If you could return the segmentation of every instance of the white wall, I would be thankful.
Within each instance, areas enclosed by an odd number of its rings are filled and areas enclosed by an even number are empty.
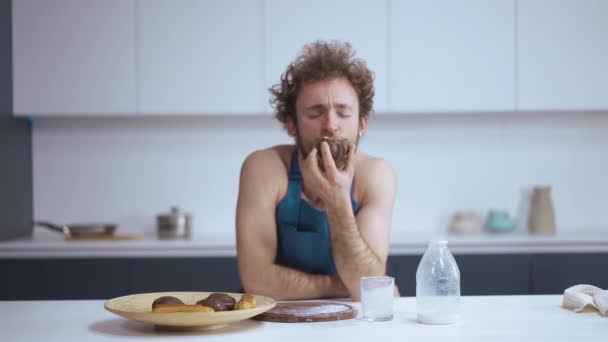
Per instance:
[[[232,239],[234,235],[234,217],[240,165],[248,152],[275,144],[289,143],[290,139],[278,124],[270,117],[133,117],[38,119],[33,124],[34,218],[68,222],[112,221],[119,222],[121,231],[153,233],[155,225],[155,215],[177,205],[193,213],[195,237],[217,236]],[[456,210],[471,209],[483,214],[490,208],[508,209],[512,214],[521,211],[525,190],[535,184],[552,184],[558,231],[608,229],[608,135],[608,113],[493,113],[489,114],[429,114],[394,116],[377,115],[371,122],[369,132],[362,141],[361,150],[383,157],[391,162],[398,174],[398,196],[394,215],[393,236],[398,238],[399,232],[425,232],[444,229],[449,216]]]

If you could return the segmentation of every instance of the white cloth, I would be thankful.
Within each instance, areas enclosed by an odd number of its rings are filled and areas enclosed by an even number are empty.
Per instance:
[[[563,303],[563,307],[579,313],[588,307],[592,307],[599,311],[603,315],[608,315],[608,291],[591,285],[582,284],[580,285],[576,285],[569,288],[564,291]]]

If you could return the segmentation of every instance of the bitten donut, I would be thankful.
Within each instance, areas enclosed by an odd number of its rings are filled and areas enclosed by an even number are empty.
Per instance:
[[[324,137],[316,144],[317,152],[317,158],[319,167],[322,171],[326,171],[323,162],[321,148],[321,144],[324,140],[328,143],[332,158],[334,161],[338,170],[342,170],[345,166],[347,157],[349,150],[349,142],[347,138],[334,138]]]

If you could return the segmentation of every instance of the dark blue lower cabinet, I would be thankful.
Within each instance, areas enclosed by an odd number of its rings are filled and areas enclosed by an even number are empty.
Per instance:
[[[9,259],[0,259],[0,268],[3,274],[0,284],[0,300],[41,300],[64,299],[107,299],[129,294],[149,292],[176,291],[210,291],[239,292],[241,286],[238,274],[236,258],[232,257],[216,258],[95,258]]]
[[[537,294],[552,294],[563,293],[564,289],[579,284],[590,284],[604,289],[608,289],[608,253],[588,253],[584,254],[536,254],[532,256],[531,271],[532,276],[531,289],[530,293]]]
[[[128,293],[129,288],[128,280],[129,276],[129,267],[127,263],[120,262],[115,259],[52,259],[0,259],[0,269],[3,274],[0,284],[0,300],[40,300],[63,299],[98,299],[109,298]]]
[[[525,294],[529,293],[529,254],[493,254],[491,255],[454,255],[461,274],[461,295],[490,295]],[[416,272],[421,256],[401,255],[390,255],[386,272],[395,277],[402,296],[415,296]]]
[[[2,276],[0,283],[0,300],[100,299],[106,299],[124,295],[138,293],[172,291],[200,291],[241,292],[236,257],[206,257],[202,258],[92,258],[0,259],[0,269]],[[608,262],[608,253],[591,254],[578,253],[574,254],[529,254],[455,255],[461,274],[461,295],[561,294],[565,288],[577,284],[589,284],[608,289],[608,272],[604,271]],[[394,276],[403,296],[415,296],[416,270],[422,255],[390,255],[387,264],[387,274]]]
[[[137,293],[171,291],[200,291],[223,292],[240,292],[241,288],[236,259],[233,257],[222,258],[150,259],[141,259],[131,260],[130,287],[131,293]]]

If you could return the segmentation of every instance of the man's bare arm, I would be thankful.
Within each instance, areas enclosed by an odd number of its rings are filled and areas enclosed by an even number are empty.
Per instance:
[[[277,247],[277,238],[275,212],[279,194],[276,179],[286,176],[286,172],[276,151],[266,150],[253,153],[244,162],[241,172],[236,218],[238,266],[241,280],[246,292],[269,296],[281,300],[347,296],[346,288],[338,276],[315,275],[302,272],[275,264],[275,259]]]
[[[369,169],[365,170],[365,186],[360,209],[356,217],[353,214],[350,195],[346,194],[329,203],[326,209],[332,242],[335,263],[339,275],[346,286],[351,297],[356,301],[360,300],[360,292],[359,281],[361,277],[384,275],[386,271],[393,206],[396,193],[396,178],[394,172],[388,163],[382,160],[375,160]]]

